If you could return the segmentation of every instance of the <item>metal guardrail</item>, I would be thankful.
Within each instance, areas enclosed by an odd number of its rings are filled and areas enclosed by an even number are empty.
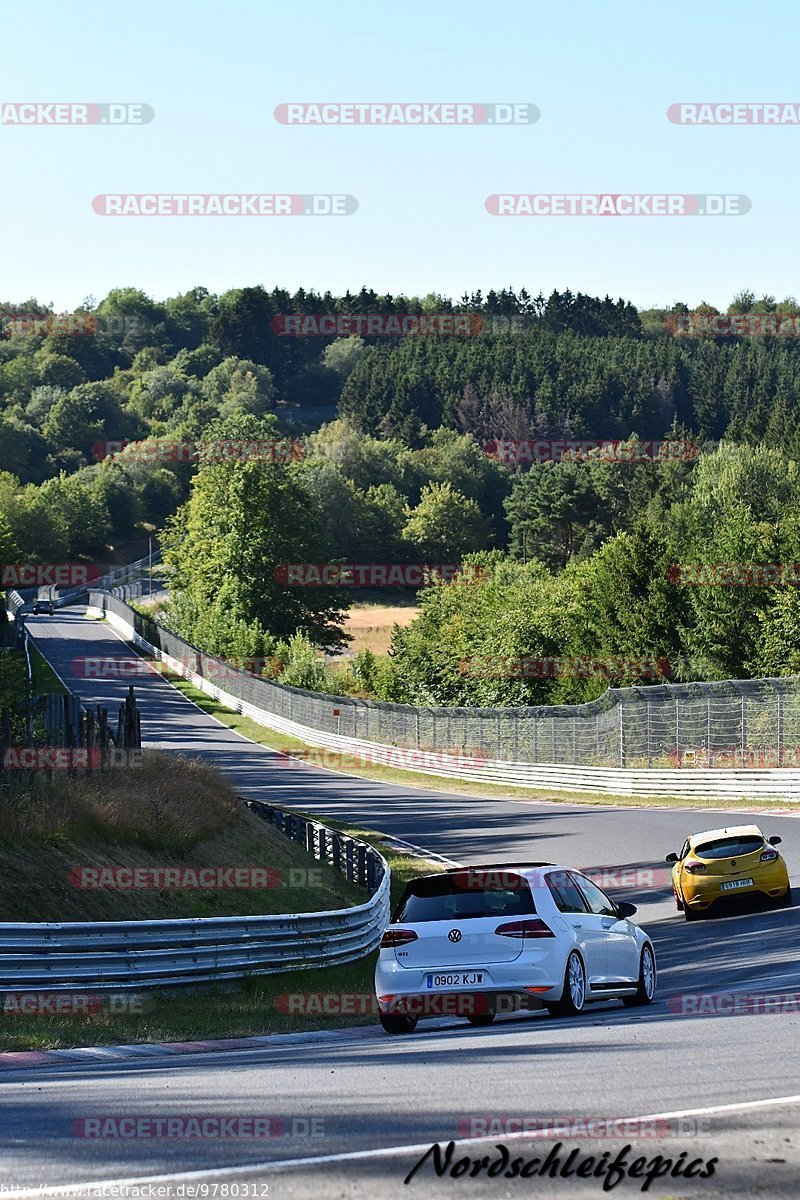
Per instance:
[[[434,775],[509,786],[636,795],[753,797],[800,800],[800,757],[800,678],[609,690],[601,699],[581,706],[503,709],[426,709],[312,693],[247,674],[189,644],[113,596],[94,592],[89,600],[125,638],[222,703],[268,727],[359,760]],[[658,704],[685,726],[688,744],[701,751],[647,755],[648,736],[627,718],[638,703],[645,712],[647,729],[655,728]],[[726,742],[719,761],[709,761],[703,750],[709,735],[708,691],[715,688],[717,700],[733,723],[734,740]],[[610,731],[611,748],[605,753],[600,733]]]
[[[87,584],[72,588],[61,590],[53,586],[36,587],[23,589],[24,595],[19,590],[9,589],[7,593],[7,607],[13,616],[23,607],[29,610],[36,598],[49,599],[57,609],[77,602],[87,597],[92,590],[113,592],[117,587],[122,588],[140,579],[142,575],[152,567],[162,564],[162,554],[159,548],[149,555],[132,563],[117,567]]]
[[[348,962],[376,950],[390,914],[390,870],[384,858],[371,846],[306,818],[257,801],[247,801],[249,807],[280,830],[299,841],[317,860],[329,863],[353,883],[368,888],[370,898],[361,905],[332,911],[284,915],[112,922],[30,923],[0,923],[0,992],[26,990],[73,991],[77,989],[120,990],[212,982]]]

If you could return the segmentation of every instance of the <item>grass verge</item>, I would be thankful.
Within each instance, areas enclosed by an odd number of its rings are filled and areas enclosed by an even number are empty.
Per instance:
[[[122,996],[110,998],[101,1009],[83,1014],[28,1015],[6,1006],[0,1013],[0,1051],[41,1050],[82,1046],[221,1039],[376,1024],[373,979],[377,951],[354,962],[331,967],[288,972],[245,980],[241,985],[130,998]],[[381,833],[348,827],[332,821],[327,823],[370,842],[384,854],[391,866],[393,905],[409,878],[439,867],[396,852]]]
[[[64,694],[67,690],[53,669],[34,644],[33,639],[29,639],[29,650],[31,667],[32,683],[31,689],[34,694],[46,694],[53,693]]]
[[[244,806],[224,778],[209,765],[177,756],[145,751],[141,766],[75,776],[59,772],[11,787],[0,809],[0,911],[5,921],[98,921],[279,914],[345,907],[363,902],[363,893],[332,868],[309,857],[303,849]],[[184,889],[154,873],[177,868],[206,873],[189,878]],[[146,871],[139,886],[132,886],[133,871]],[[231,868],[245,868],[238,888]]]

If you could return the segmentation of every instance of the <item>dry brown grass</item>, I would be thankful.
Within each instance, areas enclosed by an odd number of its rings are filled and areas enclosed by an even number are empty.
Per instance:
[[[387,654],[390,647],[393,628],[395,624],[405,627],[412,623],[421,610],[417,604],[401,605],[384,605],[375,603],[355,605],[348,612],[345,623],[345,629],[353,638],[348,650],[355,655],[361,650],[368,649],[377,655]]]
[[[332,909],[363,902],[364,894],[247,809],[214,768],[177,756],[145,751],[142,767],[113,770],[101,776],[42,780],[31,788],[17,788],[0,805],[0,912],[2,921],[81,921],[272,914]],[[74,883],[80,868],[176,867],[268,867],[277,886],[258,889],[158,890],[84,889]],[[315,872],[309,878],[299,868]]]
[[[43,841],[84,840],[137,845],[178,853],[198,842],[215,836],[239,819],[241,806],[233,790],[216,771],[200,762],[174,755],[145,751],[141,766],[73,776],[54,772],[50,778],[41,773],[32,784],[16,784],[4,798],[0,808],[0,844],[16,843],[20,838]]]

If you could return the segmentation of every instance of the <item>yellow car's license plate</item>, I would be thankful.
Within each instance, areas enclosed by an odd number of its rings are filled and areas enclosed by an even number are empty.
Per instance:
[[[745,887],[753,886],[753,878],[747,878],[734,881],[726,882],[721,884],[721,890],[726,891],[733,890]]]

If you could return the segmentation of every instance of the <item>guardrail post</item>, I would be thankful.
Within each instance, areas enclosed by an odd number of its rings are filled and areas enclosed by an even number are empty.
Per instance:
[[[341,835],[332,831],[332,863],[333,867],[337,872],[341,873],[342,869],[342,854]]]
[[[357,875],[356,882],[366,887],[368,882],[367,871],[367,852],[366,847],[362,845],[356,846],[357,858]]]

